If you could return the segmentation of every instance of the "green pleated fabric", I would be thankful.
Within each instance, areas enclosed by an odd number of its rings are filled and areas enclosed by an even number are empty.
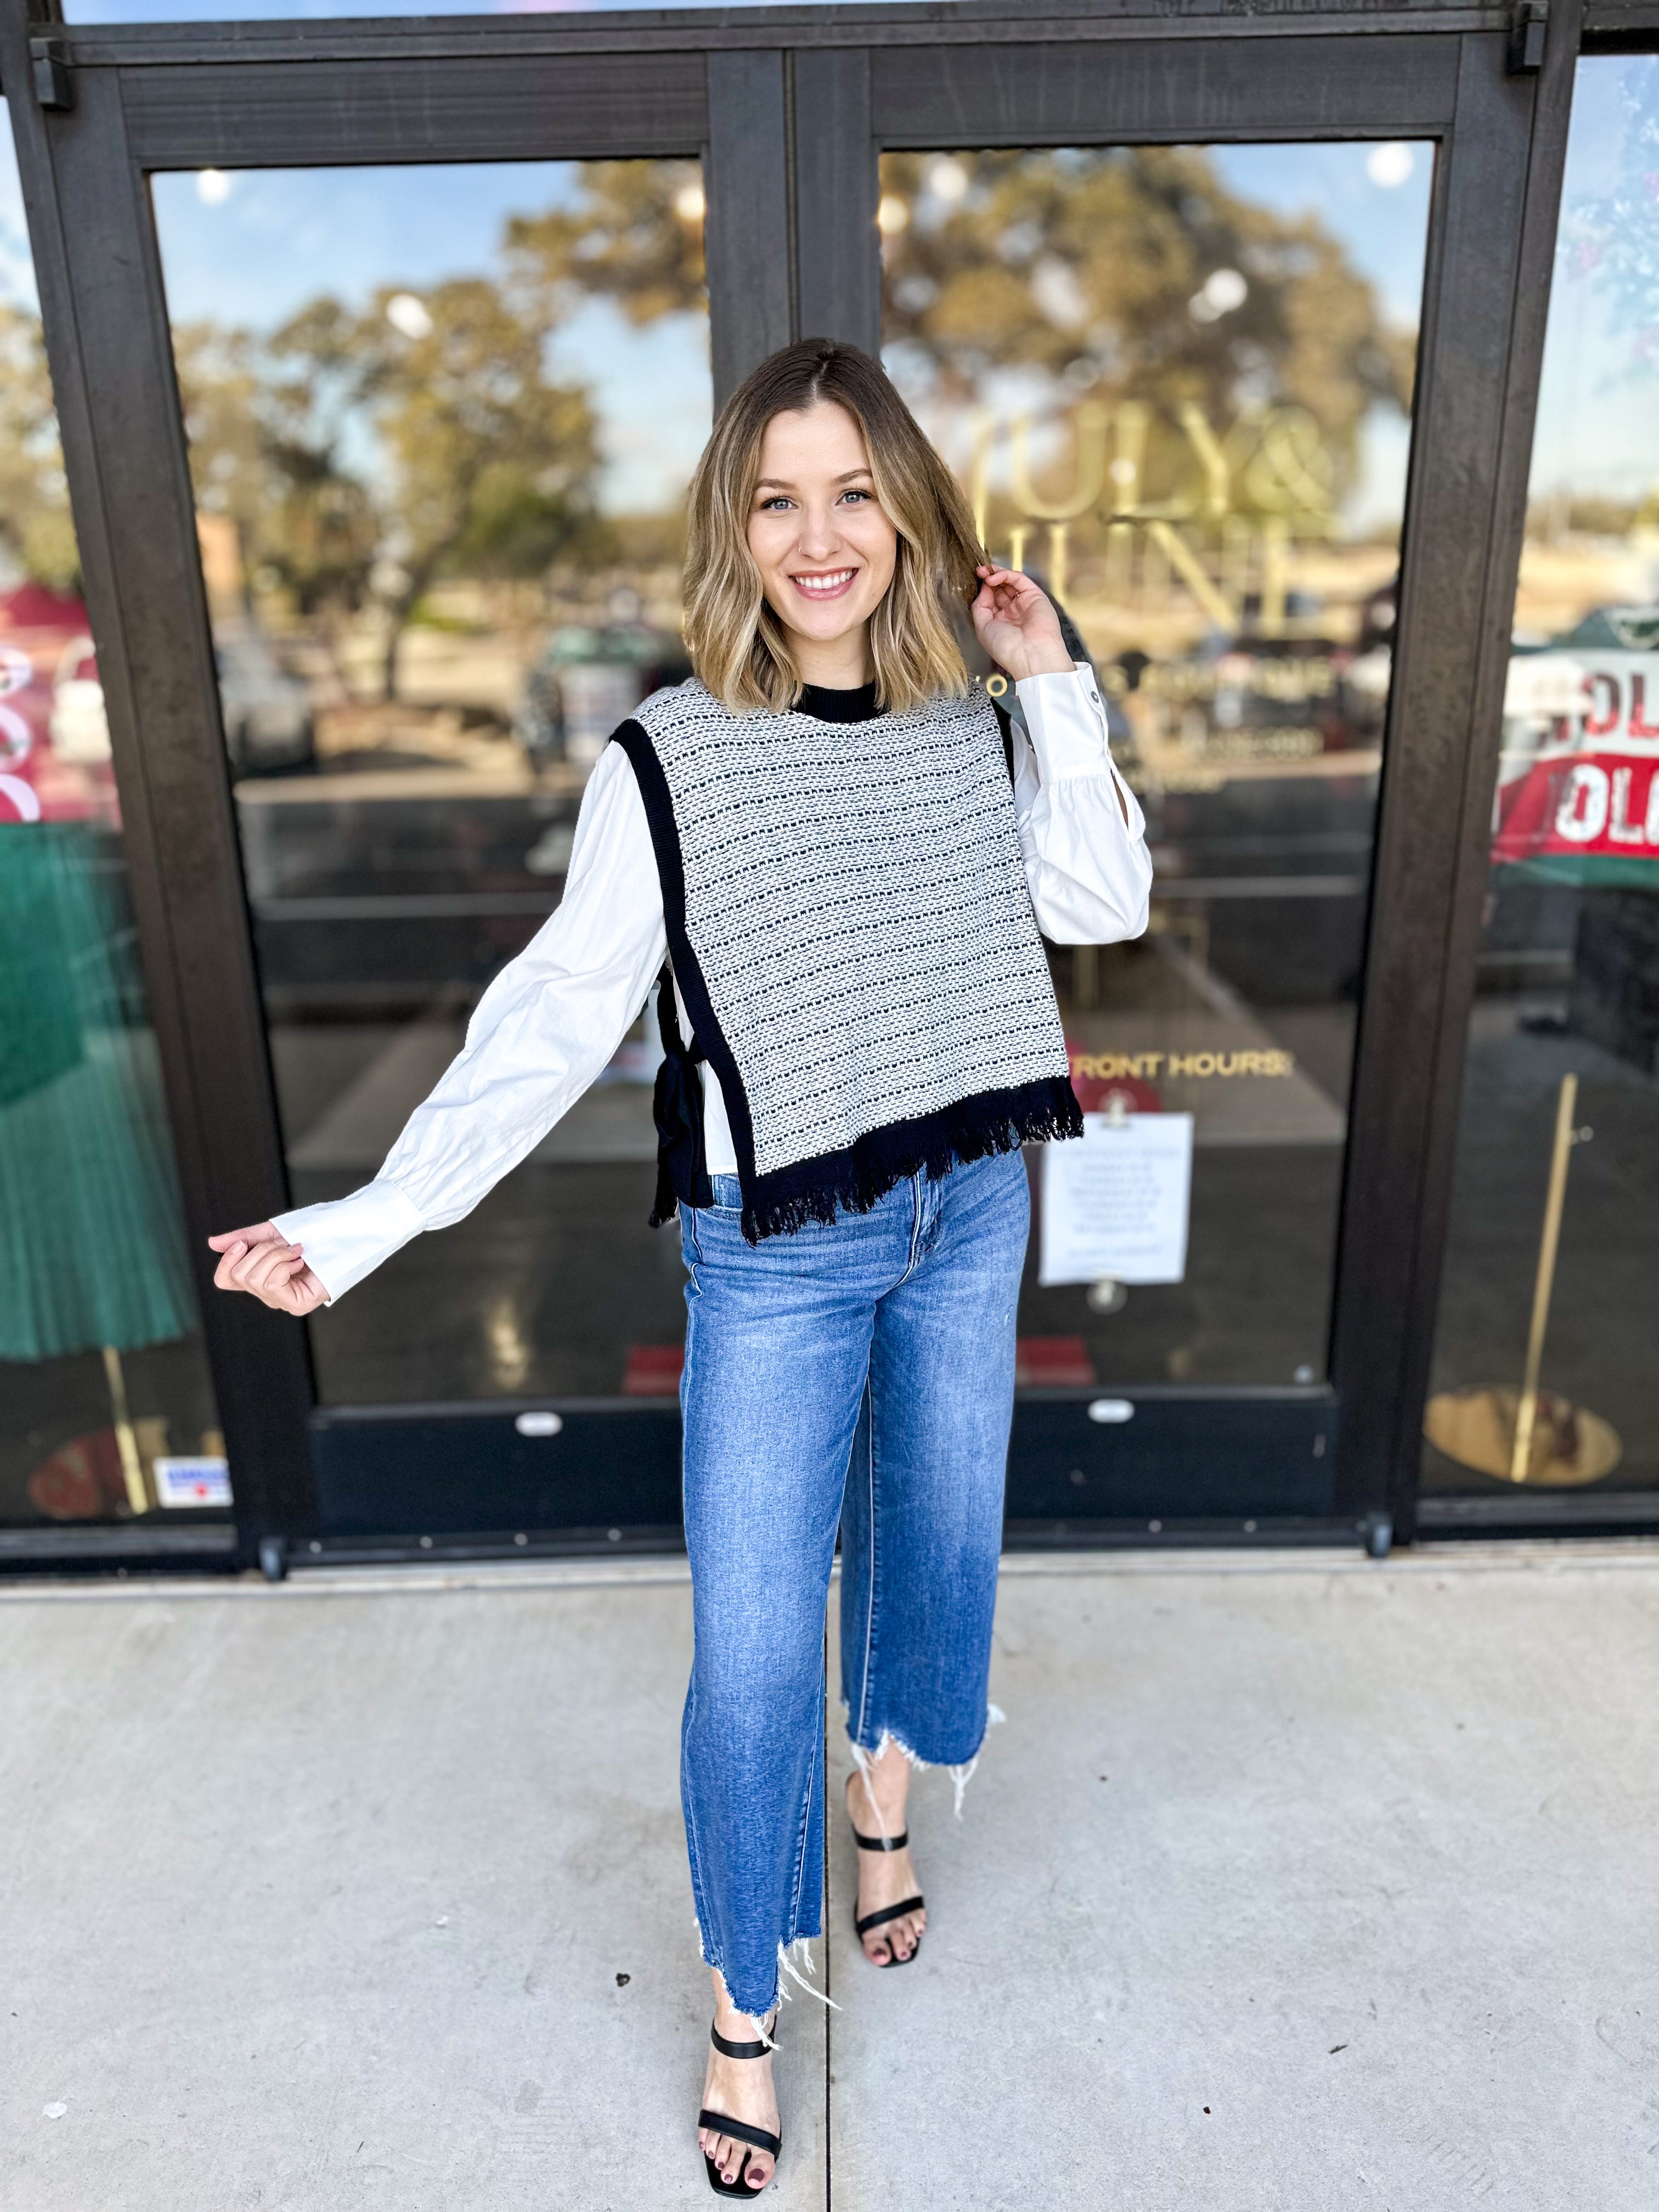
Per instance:
[[[94,833],[76,823],[0,824],[0,1360],[33,1361],[112,1345],[123,1352],[186,1335],[195,1328],[193,1298],[153,1036],[148,1027],[131,921],[115,863]]]

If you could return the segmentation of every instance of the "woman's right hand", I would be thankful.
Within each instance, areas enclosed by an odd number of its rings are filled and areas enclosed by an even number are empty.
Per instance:
[[[272,1309],[303,1318],[326,1303],[328,1294],[323,1283],[304,1262],[301,1246],[286,1243],[270,1221],[209,1238],[210,1248],[222,1255],[214,1279],[216,1288],[248,1291]]]

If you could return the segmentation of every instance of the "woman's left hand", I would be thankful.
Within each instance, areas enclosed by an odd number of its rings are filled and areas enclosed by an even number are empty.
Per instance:
[[[969,611],[979,640],[990,657],[1015,680],[1042,673],[1071,672],[1075,665],[1066,645],[1054,606],[1036,583],[1025,574],[1005,568],[981,565],[976,571],[981,585]]]

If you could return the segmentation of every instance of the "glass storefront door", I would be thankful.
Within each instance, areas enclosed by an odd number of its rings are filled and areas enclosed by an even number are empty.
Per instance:
[[[1654,1278],[1659,1248],[1659,326],[1654,273],[1659,266],[1659,58],[1606,55],[1578,64],[1496,787],[1451,1221],[1425,1433],[1425,1508],[1437,1522],[1607,1514],[1605,1493],[1659,1492],[1659,1392],[1654,1371]]]
[[[138,959],[121,810],[70,518],[6,106],[0,100],[0,1559],[40,1534],[92,1556],[125,1543],[178,1545],[187,1529],[209,1550],[228,1532],[231,1503],[225,1451],[202,1345],[148,997]]]
[[[458,1051],[483,988],[557,907],[584,785],[616,724],[650,690],[689,674],[678,620],[683,495],[711,419],[701,167],[690,161],[162,174],[151,183],[186,431],[240,847],[292,1203],[334,1199],[372,1179],[404,1121]],[[642,1016],[599,1083],[463,1224],[409,1248],[309,1326],[319,1405],[334,1409],[569,1398],[676,1400],[684,1316],[676,1242],[647,1228],[655,1182],[655,1026]]]
[[[1139,1244],[1115,1266],[1075,1232],[1088,1200],[1069,1158],[1033,1153],[1036,1227],[1020,1316],[1022,1382],[1030,1389],[1323,1385],[1387,706],[1433,149],[1389,141],[1368,144],[1066,149],[887,155],[881,167],[885,360],[964,483],[993,555],[1029,570],[1067,611],[1108,700],[1115,752],[1145,807],[1155,869],[1150,931],[1130,945],[1052,948],[1074,1081],[1121,1206],[1140,1209]],[[1074,1510],[1087,1513],[1097,1475],[1070,1470]],[[1170,1471],[1164,1510],[1179,1512],[1182,1478]]]

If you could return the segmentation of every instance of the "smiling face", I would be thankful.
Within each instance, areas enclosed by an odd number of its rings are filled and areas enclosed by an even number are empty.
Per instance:
[[[897,533],[877,500],[863,435],[854,417],[841,405],[825,401],[805,410],[775,414],[765,428],[747,525],[747,544],[761,574],[765,598],[784,628],[803,681],[843,687],[858,686],[874,673],[868,645],[868,623],[892,583],[896,557]]]

